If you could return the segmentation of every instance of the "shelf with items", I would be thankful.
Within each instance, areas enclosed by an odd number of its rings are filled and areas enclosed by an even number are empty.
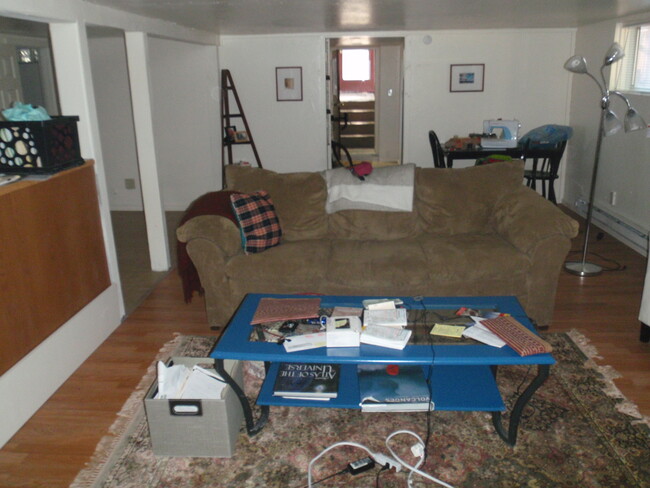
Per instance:
[[[431,398],[434,403],[434,410],[457,411],[502,411],[506,409],[497,385],[496,380],[489,366],[437,366],[433,365],[430,379],[431,389]],[[360,401],[359,382],[357,372],[357,364],[342,364],[338,393],[337,397],[325,401],[315,400],[292,399],[273,395],[274,387],[280,363],[271,363],[257,400],[258,405],[281,406],[296,406],[330,408],[343,408],[360,409]],[[428,365],[423,365],[426,377]]]
[[[229,70],[225,69],[221,73],[221,126],[222,148],[222,184],[225,188],[225,166],[233,163],[233,146],[247,145],[251,146],[258,167],[262,169],[262,164],[247,120],[231,74]],[[235,121],[240,121],[243,123],[245,130],[238,130]],[[237,112],[231,112],[231,96],[237,108]]]

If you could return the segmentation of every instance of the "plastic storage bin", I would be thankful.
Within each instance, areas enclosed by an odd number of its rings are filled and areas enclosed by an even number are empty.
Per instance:
[[[54,116],[51,120],[43,121],[0,121],[0,173],[37,174],[51,174],[71,167],[80,165],[84,162],[80,154],[77,126],[78,116]]]

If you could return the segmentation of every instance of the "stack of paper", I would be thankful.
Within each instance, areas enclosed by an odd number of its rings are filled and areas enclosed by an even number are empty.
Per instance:
[[[397,349],[403,349],[406,345],[413,331],[404,328],[387,326],[372,325],[364,328],[360,337],[360,342],[362,343]]]
[[[220,399],[222,392],[226,385],[222,378],[214,372],[196,365],[191,369],[184,365],[178,365],[166,366],[163,362],[159,361],[157,365],[158,379],[158,391],[155,397],[161,399]]]

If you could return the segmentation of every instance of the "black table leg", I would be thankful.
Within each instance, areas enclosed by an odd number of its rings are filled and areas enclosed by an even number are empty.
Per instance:
[[[215,359],[215,369],[217,372],[233,390],[237,395],[243,410],[246,423],[247,432],[249,436],[253,436],[260,432],[268,420],[269,412],[269,406],[261,406],[261,413],[259,418],[255,421],[253,417],[252,409],[246,396],[243,390],[225,370],[223,359]]]
[[[492,418],[494,427],[501,438],[510,446],[514,446],[516,443],[518,428],[522,413],[526,405],[540,386],[546,381],[550,373],[550,365],[538,365],[538,374],[519,397],[516,401],[511,413],[507,432],[502,423],[502,419],[501,412],[492,412]],[[493,370],[496,375],[496,367]]]
[[[640,335],[640,341],[645,343],[650,342],[650,325],[641,322]]]

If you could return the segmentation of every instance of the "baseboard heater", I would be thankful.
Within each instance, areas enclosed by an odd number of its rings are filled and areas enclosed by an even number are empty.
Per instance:
[[[648,256],[648,243],[649,235],[648,230],[640,228],[627,222],[595,205],[594,204],[592,218],[594,223],[605,229],[621,242],[627,245],[644,256]],[[579,199],[575,203],[575,209],[581,216],[586,217],[587,209],[588,205],[586,201]]]

